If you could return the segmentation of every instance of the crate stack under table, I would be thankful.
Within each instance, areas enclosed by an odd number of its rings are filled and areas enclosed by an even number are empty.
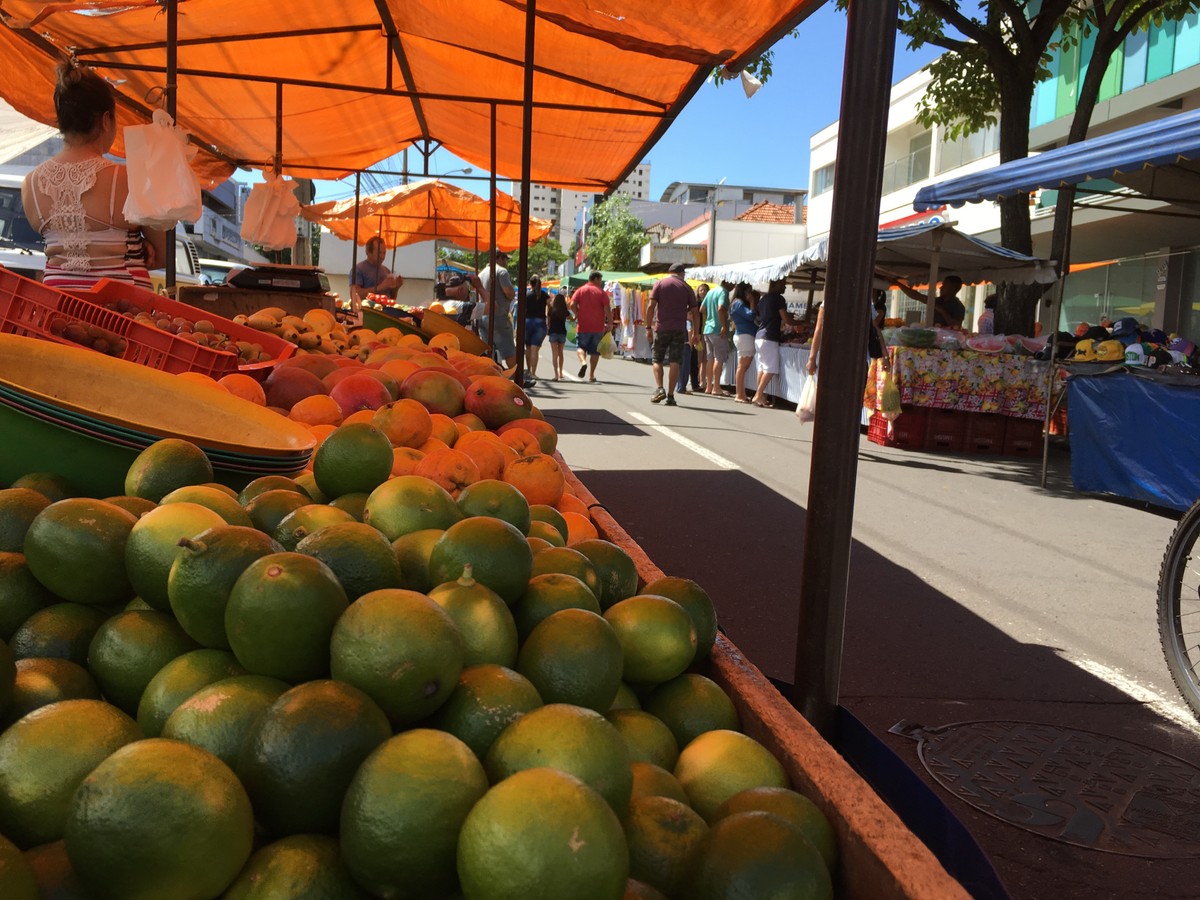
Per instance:
[[[927,348],[889,347],[888,365],[902,398],[901,414],[889,424],[878,409],[885,369],[879,360],[873,361],[864,402],[872,410],[867,439],[882,446],[950,453],[1038,457],[1042,451],[1048,363],[1025,356]],[[1065,408],[1055,414],[1065,427]],[[1056,392],[1062,385],[1056,372]]]

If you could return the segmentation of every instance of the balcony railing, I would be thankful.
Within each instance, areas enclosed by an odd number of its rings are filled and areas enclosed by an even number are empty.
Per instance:
[[[930,177],[931,153],[930,148],[926,147],[885,165],[883,173],[882,195],[889,194]]]

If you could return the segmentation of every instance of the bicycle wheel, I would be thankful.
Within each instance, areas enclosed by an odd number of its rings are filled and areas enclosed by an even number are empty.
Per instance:
[[[1200,599],[1200,507],[1199,500],[1181,518],[1168,542],[1161,567],[1158,585],[1158,621],[1161,644],[1168,667],[1178,688],[1195,715],[1200,717]]]

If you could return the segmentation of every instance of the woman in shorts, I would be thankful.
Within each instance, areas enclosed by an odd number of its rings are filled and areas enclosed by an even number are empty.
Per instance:
[[[748,284],[742,283],[735,288],[730,311],[730,316],[734,330],[734,342],[737,353],[737,366],[735,374],[735,400],[740,403],[750,402],[745,390],[745,380],[755,355],[755,337],[757,326],[754,309],[751,302],[751,291]]]
[[[550,344],[552,359],[553,381],[560,381],[564,380],[563,368],[564,364],[564,352],[567,335],[567,328],[566,324],[569,317],[569,310],[565,295],[561,292],[554,295],[548,304],[546,310],[546,321],[547,339]]]
[[[547,336],[547,305],[549,298],[548,292],[541,287],[540,276],[534,275],[529,280],[529,287],[525,299],[525,314],[526,372],[531,377],[536,378],[540,349]]]

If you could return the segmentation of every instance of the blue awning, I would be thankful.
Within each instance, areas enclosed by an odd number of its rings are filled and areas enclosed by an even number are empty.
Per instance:
[[[1200,202],[1200,113],[1199,109],[1079,142],[923,188],[917,194],[913,208],[922,211],[947,205],[958,207],[970,202],[979,202],[1042,189],[1055,189],[1097,178],[1111,179],[1137,190],[1139,194],[1150,199],[1189,204]]]

